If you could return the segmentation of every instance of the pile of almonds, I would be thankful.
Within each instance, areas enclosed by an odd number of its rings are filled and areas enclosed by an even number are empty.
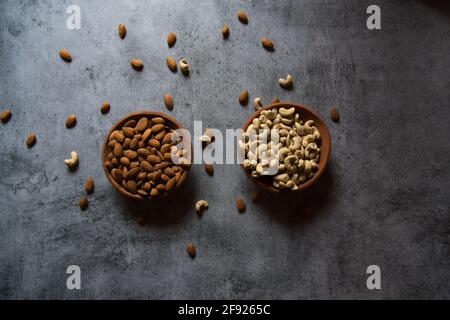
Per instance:
[[[176,145],[180,142],[179,139],[172,139],[173,131],[164,118],[157,116],[144,116],[137,120],[129,120],[119,129],[115,130],[110,134],[107,146],[109,152],[105,161],[105,165],[114,180],[126,191],[143,198],[155,198],[164,196],[177,187],[187,173],[189,164],[185,162],[178,164],[173,163],[172,155],[182,159],[185,154],[184,149],[177,149]]]

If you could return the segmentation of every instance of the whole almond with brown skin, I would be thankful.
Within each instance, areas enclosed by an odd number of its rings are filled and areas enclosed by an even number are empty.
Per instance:
[[[152,146],[150,147],[160,148],[160,142],[156,139],[150,139],[150,142],[149,140],[148,145]]]
[[[128,180],[127,183],[128,190],[133,193],[136,193],[137,191],[136,181],[134,180]]]
[[[115,182],[121,183],[121,182],[123,179],[123,172],[119,169],[115,168],[113,169],[112,169],[111,173],[112,177],[117,181]]]
[[[144,141],[144,142],[150,137],[151,133],[151,129],[149,128],[147,129],[146,129],[142,135],[142,141]]]
[[[81,196],[79,202],[80,209],[83,211],[87,209],[89,202],[87,197],[85,196]]]
[[[340,115],[337,109],[335,108],[337,107],[332,107],[330,110],[330,116],[333,122],[337,122],[336,123],[340,121]]]
[[[239,96],[239,103],[243,106],[247,105],[248,104],[249,96],[248,91],[246,90],[242,90]]]
[[[108,113],[110,109],[110,103],[107,101],[105,101],[101,104],[100,109],[101,113],[104,114]]]
[[[27,144],[28,148],[30,148],[35,145],[37,138],[36,140],[36,136],[35,133],[31,132],[32,133],[29,133],[26,139],[26,146]]]
[[[245,211],[246,207],[245,202],[240,196],[237,196],[236,201],[236,208],[237,208],[240,213],[241,211],[241,213]]]
[[[273,41],[267,38],[268,37],[263,37],[261,41],[262,45],[266,50],[270,51],[274,51],[274,45]]]
[[[3,123],[7,123],[11,117],[12,113],[11,109],[8,108],[8,109],[3,110],[0,114],[0,118]]]
[[[123,126],[122,131],[125,137],[130,138],[134,138],[134,132],[135,132],[133,128],[129,127],[124,127]]]
[[[62,48],[61,50],[60,48],[59,54],[62,59],[67,62],[71,62],[72,60],[72,56],[69,50],[68,50],[64,48]]]
[[[141,71],[143,68],[143,62],[139,59],[133,59],[129,61],[131,62],[130,63],[133,68],[137,71]]]
[[[191,243],[189,243],[186,248],[187,252],[192,259],[194,259],[196,256],[196,250],[195,246]]]
[[[127,127],[133,127],[133,129],[136,125],[138,123],[134,120],[130,120],[128,121],[122,126]]]
[[[225,23],[221,30],[222,34],[224,39],[227,39],[229,37],[230,29],[228,25],[226,24]]]
[[[174,177],[167,181],[167,182],[165,186],[166,190],[167,191],[169,192],[173,190],[173,189],[176,185],[176,181],[177,182],[175,177]],[[167,176],[166,174],[165,176]]]
[[[124,153],[124,156],[131,160],[132,160],[136,159],[138,155],[136,151],[130,150],[124,150],[123,155]]]
[[[160,141],[165,137],[166,133],[166,131],[162,130],[164,131],[162,131],[155,135],[154,139],[158,140],[159,141]]]
[[[118,142],[114,147],[113,152],[114,156],[118,158],[122,157],[123,153],[123,149],[122,144],[121,146]]]
[[[120,38],[123,39],[125,38],[126,34],[126,28],[125,24],[120,23],[118,26],[118,33]]]
[[[151,122],[154,124],[163,124],[165,123],[165,119],[161,117],[155,117],[151,119]]]
[[[248,17],[246,13],[242,10],[240,10],[237,12],[237,16],[240,22],[244,24],[248,24]]]
[[[92,194],[94,190],[94,181],[92,177],[93,176],[89,176],[85,182],[84,187],[85,191],[89,194]]]
[[[176,34],[173,32],[169,32],[167,36],[167,42],[169,47],[172,48],[176,41]]]
[[[70,114],[66,119],[65,124],[67,128],[73,128],[76,124],[77,120],[75,115],[74,114]]]
[[[173,99],[171,95],[169,94],[165,94],[163,100],[164,98],[164,101],[165,105],[168,110],[172,110],[173,108]]]
[[[140,172],[140,168],[138,167],[134,168],[133,168],[128,171],[128,173],[127,178],[130,179],[135,179],[138,175]]]
[[[148,149],[144,148],[141,148],[137,150],[138,155],[144,158],[146,158],[149,154],[150,156],[150,151]]]
[[[166,134],[163,139],[162,142],[163,146],[165,144],[167,144],[171,142],[172,135],[173,134],[169,132],[169,133]]]
[[[158,134],[156,133],[158,133],[164,129],[164,125],[162,124],[156,124],[151,127],[152,133]]]
[[[148,128],[148,124],[149,122],[147,117],[142,117],[137,123],[135,128],[138,132],[142,132],[144,131]]]
[[[144,172],[150,172],[152,171],[152,167],[150,163],[149,162],[144,160],[140,164],[140,170]]]
[[[130,166],[130,161],[129,159],[125,157],[121,157],[119,161],[120,161],[120,163],[126,167]]]
[[[177,65],[176,61],[173,57],[169,56],[166,58],[166,62],[168,67],[172,72],[176,72],[177,70]]]
[[[204,165],[206,173],[210,176],[213,176],[214,174],[214,169],[213,164],[207,163],[204,164]]]
[[[152,164],[156,164],[161,162],[161,159],[157,156],[153,155],[149,155],[146,159],[148,159],[146,160]]]

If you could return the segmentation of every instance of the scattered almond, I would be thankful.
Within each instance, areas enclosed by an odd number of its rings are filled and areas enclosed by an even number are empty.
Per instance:
[[[67,128],[73,128],[76,124],[77,120],[75,115],[74,114],[70,114],[66,119],[65,124]]]
[[[59,52],[60,56],[63,60],[67,62],[71,62],[72,61],[72,57],[70,51],[64,48],[62,48]]]
[[[80,209],[83,211],[87,209],[89,202],[87,197],[85,196],[81,196],[79,202]]]
[[[137,71],[141,71],[143,68],[143,62],[139,59],[132,59],[130,62],[131,66]]]
[[[176,41],[176,34],[173,32],[169,32],[167,36],[167,42],[169,47],[172,48]]]
[[[105,101],[101,104],[100,109],[101,113],[104,114],[108,113],[110,109],[110,103],[107,101]]]
[[[84,187],[85,191],[89,194],[92,194],[94,190],[94,182],[92,176],[89,176],[85,182]]]
[[[124,24],[120,23],[118,26],[118,33],[120,38],[123,39],[125,38],[126,34],[126,28]]]
[[[191,258],[195,258],[196,254],[196,250],[195,246],[191,243],[189,243],[186,248],[187,251]]]
[[[330,110],[330,116],[333,122],[337,122],[336,123],[340,121],[340,115],[337,109],[335,108],[337,107],[332,107]]]
[[[243,106],[247,105],[248,103],[249,98],[249,94],[247,90],[242,90],[239,96],[239,103]]]
[[[169,94],[165,94],[163,100],[164,98],[164,101],[165,105],[168,110],[172,110],[173,108],[173,99],[171,95]]]
[[[221,30],[222,34],[224,39],[227,39],[229,37],[230,29],[228,25],[226,24],[225,23]]]
[[[173,57],[169,56],[166,58],[166,62],[168,67],[172,72],[176,72],[177,70],[177,65],[176,61]]]
[[[11,109],[8,108],[8,109],[3,110],[0,114],[0,118],[3,123],[7,123],[11,117],[12,113]]]
[[[236,201],[236,208],[237,208],[240,213],[241,211],[241,213],[245,211],[246,207],[244,200],[239,196],[237,196]]]
[[[31,132],[32,133],[29,133],[26,139],[26,146],[27,144],[28,148],[30,148],[35,144],[37,139],[36,140],[36,136],[35,133]]]
[[[262,45],[266,50],[270,51],[274,51],[274,46],[273,41],[267,38],[268,37],[263,37],[261,41]]]
[[[206,173],[210,176],[213,176],[214,174],[214,169],[213,164],[209,163],[205,163],[204,165]]]
[[[248,17],[246,13],[244,11],[240,10],[237,12],[237,16],[240,22],[244,24],[248,24]]]

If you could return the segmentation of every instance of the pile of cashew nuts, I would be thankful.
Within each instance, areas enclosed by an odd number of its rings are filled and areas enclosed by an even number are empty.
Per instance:
[[[314,120],[303,121],[293,107],[288,109],[284,108],[275,108],[261,111],[258,117],[254,118],[238,142],[245,155],[243,162],[244,168],[250,171],[253,177],[272,176],[273,186],[278,189],[298,190],[299,186],[314,175],[319,167],[320,151],[319,145],[321,137],[319,131],[314,125]]]

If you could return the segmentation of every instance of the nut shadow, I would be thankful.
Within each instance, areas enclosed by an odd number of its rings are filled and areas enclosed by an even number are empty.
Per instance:
[[[291,227],[297,227],[306,225],[320,219],[324,219],[328,211],[327,207],[334,201],[333,197],[334,179],[331,165],[327,169],[323,174],[316,182],[315,184],[304,190],[299,192],[287,192],[273,193],[259,189],[262,194],[261,199],[258,205],[263,213],[269,215],[274,222]]]
[[[149,225],[163,228],[181,223],[186,216],[193,211],[193,202],[196,197],[196,181],[195,174],[191,176],[188,176],[184,183],[177,189],[167,196],[163,198],[151,200],[144,200],[142,201],[130,199],[122,196],[120,198],[119,205],[123,214],[131,215],[139,225]]]

